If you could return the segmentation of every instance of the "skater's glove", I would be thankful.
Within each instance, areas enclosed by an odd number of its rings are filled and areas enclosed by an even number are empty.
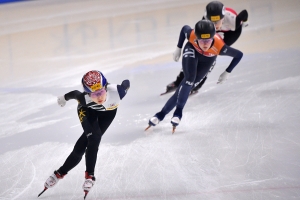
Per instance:
[[[123,80],[123,83],[122,81],[121,85],[125,91],[126,93],[130,87],[130,81],[128,80]]]
[[[226,71],[224,71],[220,76],[218,80],[217,84],[221,84],[225,82],[227,80],[230,73],[229,73]]]
[[[224,39],[224,32],[217,32],[218,35],[223,39]]]
[[[65,97],[63,96],[59,96],[57,100],[59,106],[60,105],[62,107],[64,107],[66,103]]]
[[[173,57],[174,61],[178,62],[179,59],[181,55],[181,48],[177,47],[176,48],[176,49],[173,54]]]
[[[245,21],[242,23],[242,27],[248,27],[249,26],[249,22],[247,21]]]

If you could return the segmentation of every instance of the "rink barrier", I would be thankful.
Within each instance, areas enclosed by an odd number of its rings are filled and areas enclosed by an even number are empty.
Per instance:
[[[0,0],[0,4],[9,3],[16,2],[25,1],[27,0]]]

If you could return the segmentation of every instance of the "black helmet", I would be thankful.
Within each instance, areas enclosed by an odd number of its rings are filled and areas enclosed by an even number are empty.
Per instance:
[[[194,31],[195,31],[195,36],[196,34],[197,39],[208,39],[213,38],[216,32],[215,28],[214,23],[208,20],[200,20],[200,21],[196,23]]]
[[[217,1],[213,1],[208,4],[207,3],[205,15],[206,19],[207,19],[213,22],[221,20],[224,17],[225,13],[225,8],[223,4],[221,2]]]

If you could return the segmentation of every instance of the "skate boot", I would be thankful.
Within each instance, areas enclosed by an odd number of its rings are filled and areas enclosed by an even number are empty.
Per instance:
[[[166,86],[166,93],[168,93],[176,90],[178,86],[174,83],[176,82],[173,82],[169,84]]]
[[[180,118],[176,116],[173,116],[171,119],[171,124],[174,126],[178,126],[180,122]]]
[[[95,182],[95,178],[94,175],[91,175],[87,172],[85,172],[85,181],[82,187],[85,193],[84,199],[85,199],[89,191],[90,191],[93,186]]]
[[[46,188],[51,188],[55,186],[59,180],[63,178],[65,175],[63,175],[57,171],[53,171],[55,172],[51,175],[50,176],[46,181],[44,185]]]
[[[160,121],[156,115],[154,116],[151,118],[150,117],[149,124],[149,125],[154,126],[156,126]]]
[[[202,82],[199,84],[190,91],[190,95],[197,94],[199,90],[202,86],[204,82]]]
[[[183,71],[181,71],[178,76],[177,76],[175,81],[173,82],[172,82],[166,86],[166,92],[162,93],[161,95],[162,95],[175,91],[178,87],[183,79],[184,79],[184,75]]]
[[[148,123],[148,127],[144,130],[146,131],[147,130],[152,126],[156,126],[160,121],[157,116],[156,114],[154,117],[153,115],[152,119],[151,117]]]
[[[44,193],[48,188],[51,188],[55,186],[59,180],[63,178],[65,175],[64,173],[64,175],[60,173],[60,172],[56,170],[57,171],[53,171],[55,172],[51,175],[50,176],[46,181],[44,184],[44,190],[40,193],[39,193],[38,197]]]
[[[148,127],[144,130],[146,131],[147,130],[152,126],[157,126],[155,125],[159,124],[159,122],[163,120],[165,116],[165,115],[162,111],[157,113],[151,118],[150,119],[148,123]]]
[[[172,134],[174,133],[177,126],[178,126],[180,122],[180,118],[177,116],[173,116],[171,119],[171,124],[173,125]]]
[[[190,95],[192,95],[198,93],[198,91],[203,85],[206,81],[207,80],[207,76],[203,78],[198,85],[197,85],[191,90]]]
[[[193,95],[198,93],[198,89],[192,89],[189,95]]]
[[[181,120],[182,116],[182,109],[180,108],[176,108],[175,112],[174,113],[172,118],[171,119],[171,123],[173,126],[172,134],[173,133],[174,133],[176,128],[179,124]]]

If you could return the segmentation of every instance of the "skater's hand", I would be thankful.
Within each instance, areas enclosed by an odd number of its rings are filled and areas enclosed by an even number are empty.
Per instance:
[[[217,32],[218,35],[223,39],[224,39],[224,32]]]
[[[248,21],[244,21],[242,24],[242,28],[243,26],[244,28],[249,26],[249,22]]]
[[[62,107],[64,107],[66,103],[66,101],[64,97],[65,96],[59,96],[57,100],[59,106],[60,105]]]
[[[225,82],[227,80],[230,73],[229,73],[226,71],[224,71],[220,76],[218,80],[217,84],[221,84]]]
[[[178,62],[179,59],[181,55],[181,48],[176,47],[176,49],[173,54],[173,57],[174,61]]]

